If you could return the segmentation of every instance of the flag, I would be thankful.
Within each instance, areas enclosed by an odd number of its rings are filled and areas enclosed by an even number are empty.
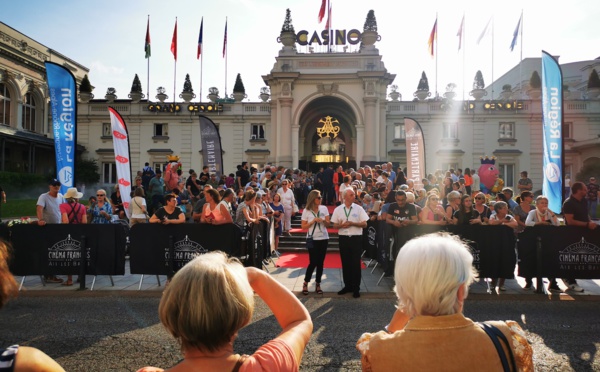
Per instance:
[[[149,29],[149,18],[147,24],[147,29],[145,39],[145,48],[144,46],[145,54],[145,58],[149,58],[151,55],[151,43]]]
[[[176,21],[173,35],[172,40],[171,47],[170,49],[174,56],[175,62],[177,59],[177,18]]]
[[[513,34],[513,38],[510,47],[511,51],[513,51],[517,43],[517,39],[520,31],[520,27],[522,18],[522,13],[517,25],[515,30]]]
[[[329,30],[331,27],[331,23],[332,7],[331,2],[329,2],[328,7],[328,16],[327,21],[325,27],[326,30]],[[330,44],[333,44],[333,42],[334,41],[330,40]]]
[[[52,62],[45,62],[52,117],[52,124],[55,148],[57,178],[61,184],[60,193],[65,194],[68,188],[75,186],[75,155],[77,147],[77,92],[74,75],[69,70],[62,66]]]
[[[322,2],[320,10],[318,16],[318,22],[321,23],[324,17],[326,9],[327,1],[328,0],[322,0]]]
[[[462,44],[463,35],[464,19],[464,14],[460,25],[460,26],[458,30],[457,35],[459,38],[458,50],[460,51]]]
[[[548,208],[555,213],[560,213],[562,208],[563,190],[563,171],[564,149],[562,129],[563,125],[563,112],[562,71],[557,61],[550,55],[546,52],[542,50],[542,111],[543,133],[543,179],[542,194],[548,198]]]
[[[489,19],[483,31],[477,40],[477,44],[481,43],[480,42],[485,36],[488,32],[489,26],[492,20],[492,18]]]
[[[423,185],[421,181],[426,175],[425,168],[425,148],[422,128],[418,122],[411,118],[405,117],[404,120],[405,130],[407,169],[407,176],[414,180],[415,186],[421,188]]]
[[[221,138],[218,129],[215,124],[210,118],[200,115],[199,116],[200,131],[201,137],[203,163],[209,166],[209,171],[216,174],[218,178],[223,172],[223,164]]]
[[[432,29],[428,42],[429,48],[429,52],[432,57],[434,56],[434,45],[437,38],[437,17],[436,19]]]
[[[119,189],[125,212],[128,218],[130,217],[129,207],[131,199],[131,167],[129,141],[127,128],[123,119],[119,113],[113,107],[108,107],[111,123],[111,131],[113,138],[113,148],[115,156],[116,171],[118,180],[117,184]]]
[[[224,58],[226,54],[227,40],[227,19],[226,22],[224,34],[223,49],[223,58]]]
[[[197,59],[200,59],[201,52],[202,52],[203,34],[203,16],[202,18],[201,25],[199,33],[198,43],[197,50]]]

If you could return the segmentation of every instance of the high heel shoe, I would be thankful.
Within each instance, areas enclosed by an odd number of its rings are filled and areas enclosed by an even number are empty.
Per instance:
[[[316,293],[319,294],[323,294],[323,292],[320,286],[320,283],[317,283],[316,286]]]
[[[308,295],[309,291],[308,290],[308,284],[309,283],[305,282],[303,284],[302,290],[302,294],[304,295]]]

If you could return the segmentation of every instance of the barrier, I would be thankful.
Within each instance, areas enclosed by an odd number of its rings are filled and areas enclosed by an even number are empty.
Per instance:
[[[535,277],[593,279],[600,279],[600,229],[592,230],[583,227],[563,226],[535,226],[526,228],[519,236],[518,248],[519,262],[518,275],[524,277]],[[540,243],[539,249],[535,246]]]

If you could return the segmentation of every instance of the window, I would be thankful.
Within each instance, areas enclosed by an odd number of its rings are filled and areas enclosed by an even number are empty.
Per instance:
[[[103,163],[102,166],[103,173],[102,175],[102,179],[104,184],[116,184],[117,180],[116,163]]]
[[[514,164],[499,164],[498,166],[499,172],[499,176],[504,182],[505,187],[509,187],[513,188],[515,185],[515,176],[514,171],[515,167]]]
[[[262,124],[252,124],[251,129],[251,140],[264,139],[265,139],[265,134],[264,125]]]
[[[499,125],[499,138],[502,139],[514,139],[514,122],[501,122]]]
[[[457,130],[457,123],[444,123],[443,126],[443,139],[458,139]]]
[[[155,124],[154,125],[154,136],[157,137],[168,136],[168,124],[164,123],[157,123]]]
[[[7,86],[4,84],[0,83],[0,124],[10,125],[10,117],[11,105],[10,93]]]
[[[405,128],[404,124],[400,123],[395,123],[394,128],[394,140],[402,140],[406,138]]]
[[[22,106],[23,128],[30,131],[35,132],[37,131],[36,120],[36,103],[34,98],[31,93],[26,93],[24,97],[23,105]]]
[[[572,131],[573,123],[571,122],[564,122],[564,127],[563,131],[564,135],[564,139],[572,139]]]
[[[112,137],[112,133],[111,132],[112,130],[111,123],[102,123],[102,137]]]
[[[163,163],[158,162],[154,162],[153,164],[153,168],[155,173],[159,170],[161,170],[161,173],[163,168]]]
[[[442,163],[442,171],[444,175],[445,173],[445,172],[451,169],[455,169],[454,170],[458,169],[458,163],[456,162],[445,162],[447,163]]]

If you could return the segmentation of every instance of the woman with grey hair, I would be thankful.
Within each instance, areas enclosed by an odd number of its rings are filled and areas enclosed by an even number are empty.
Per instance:
[[[382,332],[362,334],[356,346],[362,355],[361,359],[363,371],[413,370],[418,371],[456,371],[473,370],[500,371],[504,370],[533,371],[532,350],[521,327],[514,321],[493,321],[482,324],[474,322],[462,314],[469,286],[473,281],[476,273],[473,267],[473,257],[467,245],[455,236],[437,233],[415,238],[404,245],[397,257],[395,267],[395,291],[398,298],[398,305],[390,323]]]

